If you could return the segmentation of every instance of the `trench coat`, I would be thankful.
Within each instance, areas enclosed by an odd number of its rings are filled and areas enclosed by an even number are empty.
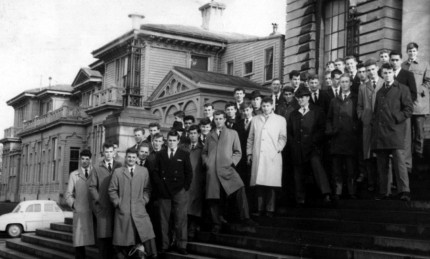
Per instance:
[[[151,186],[148,170],[144,167],[136,165],[132,177],[127,167],[123,167],[115,169],[109,187],[109,195],[115,209],[114,227],[113,236],[113,245],[122,246],[127,246],[134,245],[139,241],[135,239],[135,232],[139,235],[141,243],[156,237],[155,236],[151,221],[145,207],[150,198]]]
[[[376,89],[373,88],[373,84],[370,80],[365,83],[360,85],[357,103],[357,112],[358,118],[362,123],[362,146],[364,159],[369,159],[372,157],[371,152],[371,136],[372,132],[371,125],[376,97],[377,91],[381,88],[383,84],[383,80],[379,78],[376,84]]]
[[[108,169],[102,160],[99,165],[94,167],[91,172],[91,177],[89,189],[92,199],[93,210],[96,216],[97,222],[97,238],[107,238],[112,237],[113,229],[113,223],[114,209],[109,197],[108,190],[109,185],[111,180],[112,174]],[[112,167],[112,171],[122,166],[121,163],[114,160]]]
[[[79,170],[74,171],[70,174],[69,179],[67,190],[65,194],[65,198],[68,204],[73,210],[73,247],[94,245],[95,241],[93,221],[93,216],[91,206],[91,197],[88,189],[90,181],[90,175],[87,179],[83,170],[79,168]]]
[[[429,94],[430,84],[430,66],[428,62],[420,60],[417,60],[410,63],[407,61],[403,62],[401,66],[403,70],[404,69],[409,71],[413,73],[415,78],[417,93],[417,99],[414,103],[414,107],[413,112],[414,115],[423,115],[430,114],[430,98]]]
[[[202,164],[202,153],[203,145],[198,142],[195,148],[191,150],[191,143],[187,148],[190,153],[190,159],[192,170],[192,176],[193,176],[188,193],[188,215],[192,215],[198,217],[202,217],[202,210],[204,197],[205,185],[205,171]]]
[[[287,141],[286,128],[287,127],[285,117],[273,113],[268,116],[267,121],[264,115],[259,115],[253,118],[251,122],[250,131],[247,141],[247,154],[252,156],[252,162],[250,186],[261,185],[265,186],[280,187],[282,186],[282,171],[283,167],[282,162],[282,154],[281,152],[285,146]]]
[[[355,93],[351,92],[345,100],[342,99],[342,95],[331,100],[327,117],[326,130],[326,134],[331,137],[330,146],[330,153],[338,155],[348,155],[352,156],[357,154],[358,149],[359,125],[356,109],[357,100],[357,96]]]
[[[224,126],[221,131],[219,139],[215,128],[208,134],[202,154],[203,164],[207,167],[206,176],[206,199],[220,199],[220,191],[221,185],[228,196],[244,186],[244,184],[234,167],[238,164],[241,159],[241,152],[240,141],[237,132]]]
[[[377,92],[376,96],[375,109],[371,124],[372,126],[372,149],[404,149],[404,144],[406,125],[405,120],[411,117],[413,110],[413,105],[409,88],[395,81],[388,90],[384,86]]]

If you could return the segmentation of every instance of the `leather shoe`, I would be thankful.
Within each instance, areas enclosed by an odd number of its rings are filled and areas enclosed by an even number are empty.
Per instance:
[[[184,248],[177,248],[176,251],[180,254],[184,255],[188,255],[188,253],[186,249]]]
[[[400,200],[409,202],[411,200],[410,193],[408,192],[403,192],[400,198]]]

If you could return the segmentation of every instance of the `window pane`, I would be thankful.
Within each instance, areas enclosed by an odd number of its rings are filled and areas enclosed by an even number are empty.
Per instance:
[[[339,15],[338,23],[339,27],[339,30],[344,30],[345,28],[345,14],[340,14],[342,15]]]
[[[26,208],[26,212],[34,212],[34,205],[31,205]]]
[[[47,212],[54,212],[54,204],[44,204],[44,211]]]
[[[332,4],[333,6],[332,2],[328,2],[325,6],[325,17],[331,17],[332,15]]]
[[[344,47],[345,45],[345,31],[340,32],[338,34],[339,38],[338,39],[338,43],[337,47]]]
[[[332,25],[332,32],[337,32],[339,30],[338,25],[338,21],[339,17],[338,16],[334,16],[332,22],[333,22]]]
[[[41,212],[41,204],[34,204],[35,208],[34,206],[34,212]]]
[[[346,9],[345,11],[345,2],[347,1],[339,0],[341,1],[337,1],[337,3],[339,7],[339,13],[345,13]]]
[[[331,26],[332,21],[331,23],[331,18],[326,18],[325,21],[325,35],[327,35],[331,34],[331,27],[332,25]]]
[[[245,74],[249,74],[253,72],[253,65],[252,61],[248,62],[247,62],[244,64],[245,68]]]
[[[339,2],[344,1],[342,0],[340,1],[333,1],[333,11],[332,15],[335,16],[337,16],[339,13]]]
[[[334,33],[333,35],[332,33],[331,42],[331,46],[332,48],[336,48],[338,45],[338,33]]]
[[[192,55],[191,58],[191,69],[201,70],[206,71],[208,71],[208,57],[207,57]]]
[[[233,75],[234,73],[234,69],[233,62],[227,62],[227,74],[229,75]]]

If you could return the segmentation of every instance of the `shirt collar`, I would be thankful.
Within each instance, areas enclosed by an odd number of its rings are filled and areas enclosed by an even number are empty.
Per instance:
[[[130,172],[132,168],[134,172],[135,170],[135,165],[132,166],[130,167],[131,166],[127,166],[129,172]]]
[[[92,168],[90,167],[92,166],[90,166],[86,168],[88,170],[88,172],[90,172]],[[82,172],[86,172],[85,171],[85,168],[82,167],[81,168]]]
[[[113,166],[113,159],[112,161],[108,161],[104,160],[104,162],[107,168],[110,162],[111,166]]]

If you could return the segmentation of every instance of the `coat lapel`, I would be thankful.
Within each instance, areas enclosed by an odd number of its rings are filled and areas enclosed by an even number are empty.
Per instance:
[[[128,167],[123,167],[123,173],[127,178],[131,179],[132,178],[130,173],[128,169]]]

